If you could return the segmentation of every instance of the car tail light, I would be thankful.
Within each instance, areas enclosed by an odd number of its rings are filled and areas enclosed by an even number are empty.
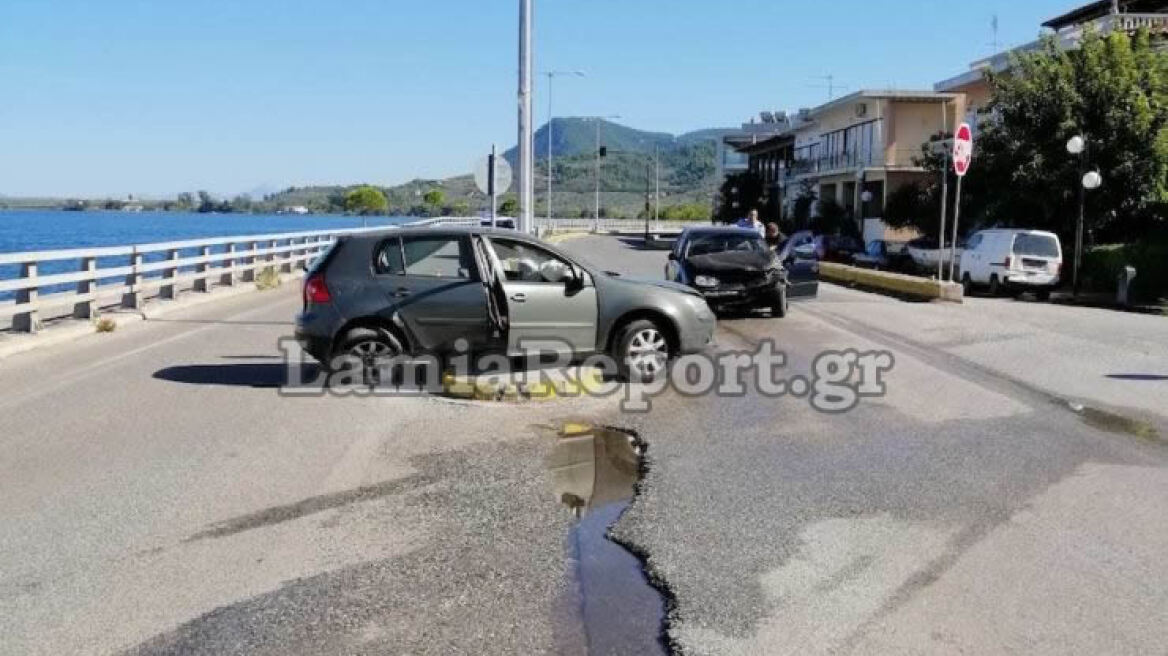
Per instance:
[[[1004,260],[1004,266],[1006,269],[1010,269],[1012,265],[1012,257],[1010,256],[1006,256]]]
[[[313,304],[326,304],[331,302],[331,295],[326,285],[324,277],[320,274],[311,276],[305,281],[303,290],[305,303]]]

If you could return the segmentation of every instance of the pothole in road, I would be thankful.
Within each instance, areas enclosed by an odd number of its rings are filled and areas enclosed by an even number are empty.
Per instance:
[[[587,652],[597,654],[623,653],[666,654],[661,638],[665,612],[665,600],[647,579],[641,560],[608,537],[608,532],[631,502],[641,475],[645,445],[635,434],[617,429],[568,423],[554,431],[556,444],[547,462],[556,498],[576,518],[567,539],[572,561],[574,600]]]

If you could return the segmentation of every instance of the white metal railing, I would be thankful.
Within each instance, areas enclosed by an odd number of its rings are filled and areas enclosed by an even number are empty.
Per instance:
[[[537,219],[536,224],[539,229],[554,231],[558,230],[612,232],[641,233],[645,231],[646,223],[645,219],[602,219],[598,221],[588,218],[559,218],[549,221],[542,219]],[[692,222],[655,220],[650,219],[648,223],[651,232],[680,232],[683,228],[693,225],[708,225],[709,221]]]
[[[132,245],[6,253],[0,253],[0,270],[17,268],[14,276],[0,275],[0,329],[28,332],[38,332],[45,321],[69,317],[91,319],[103,308],[119,307],[137,309],[149,298],[172,299],[185,292],[205,293],[215,288],[255,281],[258,272],[272,267],[279,273],[291,273],[321,254],[339,236],[387,230],[395,226],[220,237]],[[473,217],[442,217],[405,224],[398,227],[425,227],[478,225],[482,219]],[[601,219],[601,231],[644,231],[645,221]],[[565,219],[552,221],[553,229],[592,230],[594,221],[587,219]],[[685,224],[659,221],[654,229],[682,228]]]
[[[0,253],[0,266],[19,266],[17,277],[0,279],[0,295],[14,297],[0,302],[0,326],[26,332],[37,332],[46,320],[65,317],[92,318],[104,307],[140,308],[146,297],[175,298],[182,291],[207,292],[214,288],[254,281],[257,271],[271,267],[280,272],[289,273],[317,256],[340,235],[385,229],[375,228],[221,237],[135,245],[9,253]]]

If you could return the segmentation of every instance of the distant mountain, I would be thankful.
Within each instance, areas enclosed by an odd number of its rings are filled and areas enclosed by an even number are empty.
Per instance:
[[[639,130],[606,120],[601,120],[601,142],[611,152],[642,154],[652,154],[658,148],[663,152],[670,152],[682,146],[715,139],[732,130],[724,128],[703,129],[677,136],[668,133]],[[596,122],[590,118],[568,117],[553,119],[552,140],[553,156],[558,158],[582,155],[592,155],[596,146]],[[548,127],[546,123],[533,134],[536,161],[546,159],[548,144]],[[517,160],[517,147],[503,153],[510,163],[515,164]]]

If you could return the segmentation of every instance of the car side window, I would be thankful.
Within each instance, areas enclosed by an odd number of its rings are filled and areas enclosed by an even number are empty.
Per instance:
[[[411,237],[403,239],[403,248],[405,271],[407,275],[456,279],[471,279],[474,259],[465,240],[455,237]]]
[[[570,264],[550,252],[526,242],[491,237],[490,241],[508,282],[563,284],[566,278],[570,276],[572,269]]]
[[[402,275],[405,270],[400,238],[392,238],[384,241],[378,245],[375,253],[374,264],[375,273],[379,275]]]
[[[976,250],[983,239],[983,233],[977,233],[971,238],[967,244],[966,249],[969,250]]]

